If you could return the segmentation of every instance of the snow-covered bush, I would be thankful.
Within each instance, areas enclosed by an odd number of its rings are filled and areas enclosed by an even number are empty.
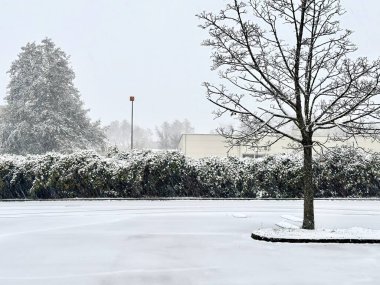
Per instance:
[[[26,160],[20,157],[5,155],[0,156],[0,177],[1,175],[0,184],[0,198],[27,198],[29,193],[25,193],[24,189],[29,189],[31,186],[31,182],[25,179],[26,172],[19,168],[24,164]]]
[[[183,196],[188,196],[184,191],[184,186],[183,181],[186,174],[186,161],[184,156],[178,152],[168,151],[157,152],[147,151],[134,151],[129,153],[116,153],[108,156],[112,158],[113,164],[111,171],[113,173],[112,178],[114,187],[121,197],[160,197]]]
[[[380,196],[380,163],[378,154],[369,154],[359,149],[354,149],[351,147],[341,147],[332,149],[322,156],[316,159],[315,165],[316,197],[376,197]]]
[[[297,155],[280,155],[257,159],[217,158],[189,159],[177,152],[169,151],[156,152],[148,151],[119,152],[115,151],[102,155],[92,151],[83,151],[66,155],[54,153],[30,156],[16,156],[6,155],[0,156],[0,198],[26,198],[39,199],[89,197],[131,197],[136,198],[147,197],[205,197],[228,198],[302,198],[302,157]],[[337,148],[322,157],[315,157],[314,166],[316,197],[380,197],[380,165],[378,155],[366,153],[348,148]]]
[[[48,171],[43,173],[45,175],[37,176],[30,191],[32,197],[42,198],[85,197],[107,197],[112,196],[112,191],[110,181],[111,179],[109,170],[112,164],[106,159],[91,151],[86,151],[62,156],[56,156],[55,164],[49,165]]]
[[[188,166],[189,170],[187,173],[194,179],[188,179],[187,187],[193,189],[193,196],[208,197],[231,198],[240,197],[242,188],[242,181],[244,177],[244,171],[246,168],[243,161],[232,157],[224,158],[211,157],[211,158],[196,160],[188,160]]]
[[[256,168],[255,177],[256,186],[260,197],[265,198],[293,198],[302,196],[302,158],[298,155],[279,155],[275,156],[269,156],[259,161]]]

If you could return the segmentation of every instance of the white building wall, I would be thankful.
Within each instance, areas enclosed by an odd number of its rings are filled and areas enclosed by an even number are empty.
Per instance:
[[[243,157],[247,156],[254,157],[276,154],[293,152],[295,150],[294,143],[290,139],[284,138],[278,141],[268,148],[264,147],[269,139],[263,142],[263,144],[257,149],[251,149],[246,146],[235,146],[231,148],[223,137],[218,134],[183,134],[178,145],[178,149],[187,156],[195,159],[212,156],[223,157],[231,156],[236,157]],[[315,137],[314,140],[322,143],[329,147],[346,145],[356,147],[358,146],[367,150],[380,152],[380,143],[368,139],[360,138],[356,140],[351,139],[345,142],[339,142],[329,141],[327,144],[325,135],[320,137]],[[315,147],[317,151],[321,151],[317,145]]]

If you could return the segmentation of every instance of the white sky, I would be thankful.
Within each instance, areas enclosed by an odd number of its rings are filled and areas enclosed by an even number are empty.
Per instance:
[[[208,132],[218,126],[218,121],[214,121],[211,113],[214,108],[205,98],[205,91],[201,85],[203,81],[214,81],[218,78],[209,70],[210,62],[210,50],[199,44],[208,35],[198,27],[199,22],[195,15],[203,10],[219,11],[227,0],[141,0],[137,1],[127,0],[0,0],[0,31],[2,42],[0,49],[0,98],[4,99],[8,79],[6,72],[22,47],[28,42],[34,41],[39,42],[45,37],[49,37],[71,57],[71,64],[76,74],[76,86],[80,91],[86,107],[91,109],[90,116],[94,119],[100,119],[105,125],[113,120],[130,119],[129,95],[135,96],[135,123],[141,126],[152,128],[166,120],[183,119],[188,117],[197,132]],[[380,38],[379,23],[380,0],[341,0],[347,12],[342,21],[342,27],[356,31],[351,39],[359,46],[359,54],[375,58],[380,55]]]

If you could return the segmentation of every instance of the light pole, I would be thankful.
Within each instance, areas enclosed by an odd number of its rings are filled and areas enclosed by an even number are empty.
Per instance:
[[[135,98],[134,96],[130,96],[130,98],[129,98],[131,102],[131,151],[133,148],[133,105]]]

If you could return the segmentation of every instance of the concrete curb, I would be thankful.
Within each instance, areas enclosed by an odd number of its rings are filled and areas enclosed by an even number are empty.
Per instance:
[[[115,201],[149,201],[165,201],[178,200],[178,201],[185,200],[199,200],[212,201],[216,200],[241,201],[303,201],[303,198],[221,198],[183,197],[144,197],[142,198],[73,198],[51,199],[0,199],[0,202],[13,202],[36,201],[108,201],[106,200]],[[315,198],[314,201],[380,201],[380,198]]]
[[[251,236],[252,239],[261,241],[279,243],[328,243],[349,244],[380,244],[380,239],[303,239],[275,238],[271,238],[264,236],[259,235],[252,233]]]

